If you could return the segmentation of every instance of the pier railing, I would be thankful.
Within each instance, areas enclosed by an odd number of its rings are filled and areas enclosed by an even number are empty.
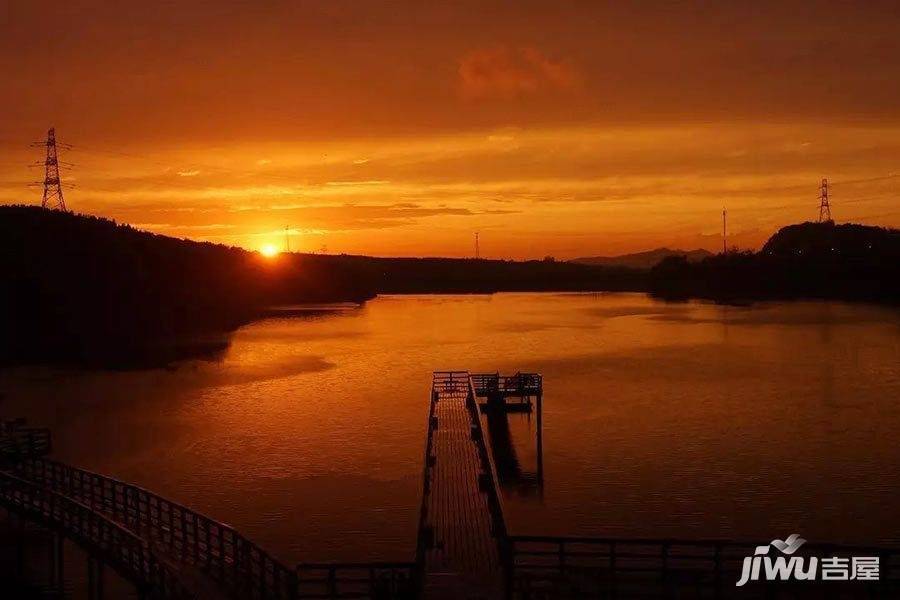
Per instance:
[[[433,376],[431,396],[429,402],[429,410],[426,427],[426,436],[423,466],[423,491],[420,506],[416,550],[416,564],[424,565],[426,552],[433,542],[434,532],[427,526],[428,518],[428,501],[431,485],[430,471],[434,465],[435,458],[433,454],[433,433],[437,426],[436,405],[438,392],[454,385],[453,379],[455,372],[435,372]]]
[[[472,373],[470,376],[476,396],[485,396],[495,393],[525,396],[535,395],[542,392],[542,376],[537,373],[527,373],[519,372],[512,375],[501,375],[497,373]]]
[[[456,390],[466,390],[470,384],[470,374],[466,371],[433,371],[432,388],[433,392],[438,391],[450,392]]]
[[[499,485],[499,479],[493,456],[489,449],[482,425],[477,403],[477,393],[471,375],[468,379],[468,389],[466,405],[469,412],[472,425],[472,436],[477,448],[482,468],[482,476],[484,480],[481,487],[486,491],[493,525],[493,533],[500,545],[501,561],[506,562],[507,558],[503,556],[506,550],[505,545],[507,534],[502,497]]]
[[[500,386],[500,380],[501,376],[497,373],[472,373],[470,377],[472,381],[473,387],[477,395],[482,396],[493,390],[499,390]]]
[[[636,593],[688,585],[689,589],[718,588],[732,589],[741,574],[744,557],[753,556],[755,547],[766,544],[717,540],[697,540],[531,536],[510,536],[509,543],[510,586],[508,593],[522,598],[539,597],[570,597],[630,590]],[[880,577],[877,585],[900,589],[900,550],[875,547],[807,543],[802,547],[812,555],[826,557],[847,557],[854,556],[879,557]]]
[[[6,472],[0,472],[0,502],[6,507],[55,528],[65,529],[66,534],[88,547],[101,556],[110,565],[156,597],[169,598],[189,598],[194,596],[179,582],[178,573],[155,555],[147,541],[138,535],[88,507],[64,495]]]

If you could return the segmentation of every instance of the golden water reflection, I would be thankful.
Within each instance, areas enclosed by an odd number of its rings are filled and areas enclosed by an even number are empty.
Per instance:
[[[59,458],[143,485],[233,525],[287,560],[403,559],[412,557],[418,514],[427,403],[432,369],[539,371],[545,375],[543,459],[544,487],[536,485],[535,421],[524,415],[510,415],[505,431],[514,460],[505,476],[508,517],[513,532],[769,539],[797,531],[807,538],[867,543],[900,541],[900,518],[894,497],[900,485],[900,315],[893,309],[832,303],[799,303],[728,307],[701,303],[667,304],[634,294],[502,294],[491,296],[382,297],[357,310],[260,321],[239,329],[221,361],[191,361],[167,370],[85,373],[55,369],[15,369],[0,373],[3,412],[53,427]]]

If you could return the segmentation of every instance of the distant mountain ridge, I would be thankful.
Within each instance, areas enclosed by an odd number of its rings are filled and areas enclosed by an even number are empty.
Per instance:
[[[668,248],[663,247],[647,251],[608,257],[602,256],[584,257],[572,259],[568,262],[588,265],[599,266],[624,267],[643,269],[652,268],[667,258],[674,256],[685,256],[690,263],[702,261],[713,254],[703,249],[697,249],[688,251]]]

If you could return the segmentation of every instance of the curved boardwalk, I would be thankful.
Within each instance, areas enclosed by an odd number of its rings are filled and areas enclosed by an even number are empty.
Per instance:
[[[7,508],[61,530],[97,555],[102,557],[105,562],[136,584],[142,592],[165,598],[191,598],[199,595],[187,587],[177,571],[151,549],[151,544],[145,539],[80,502],[7,472],[0,472],[0,500]]]
[[[296,598],[413,598],[417,586],[416,567],[410,563],[307,564],[289,567],[232,528],[139,487],[39,456],[49,451],[49,432],[18,427],[2,432],[0,459],[5,460],[4,470],[0,470],[0,504],[63,533],[131,580],[145,596],[172,598],[204,598],[231,597],[254,599],[290,600]]]

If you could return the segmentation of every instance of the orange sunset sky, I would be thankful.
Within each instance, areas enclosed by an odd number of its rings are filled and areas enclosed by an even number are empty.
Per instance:
[[[283,245],[287,225],[293,250],[395,255],[471,256],[474,231],[480,231],[482,256],[502,258],[615,254],[659,247],[721,249],[721,210],[727,204],[732,245],[755,249],[781,225],[817,218],[819,179],[830,178],[835,220],[900,226],[900,2],[564,2],[283,1],[131,2],[11,0],[0,6],[0,203],[39,203],[41,170],[26,165],[42,158],[40,149],[27,147],[55,125],[59,139],[73,146],[60,157],[75,166],[64,174],[66,200],[71,210],[110,217],[157,233],[243,246]]]

